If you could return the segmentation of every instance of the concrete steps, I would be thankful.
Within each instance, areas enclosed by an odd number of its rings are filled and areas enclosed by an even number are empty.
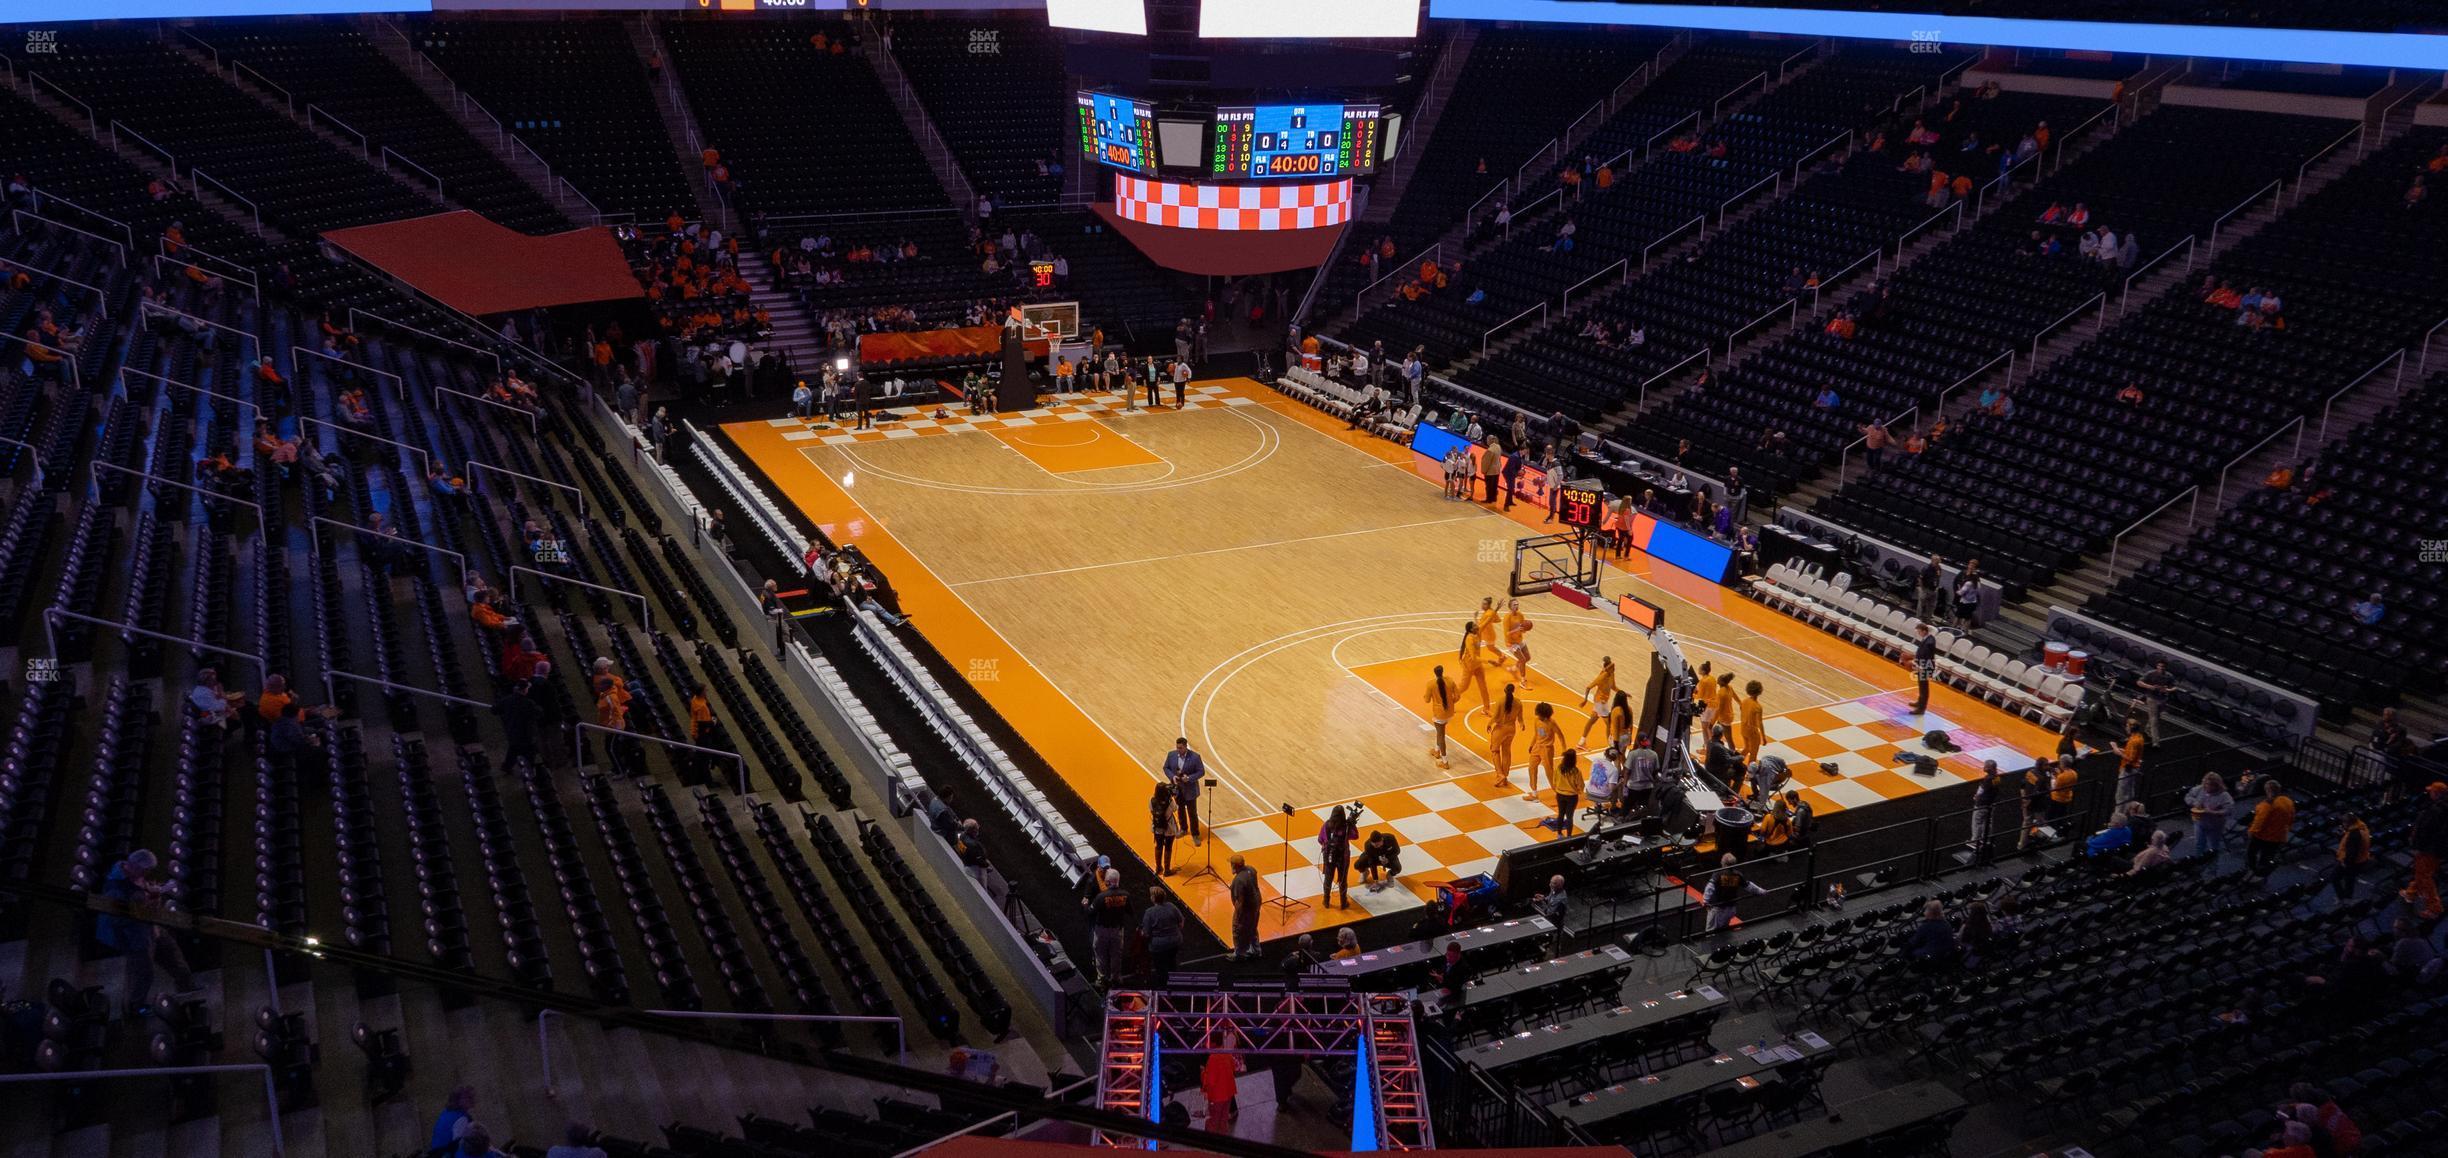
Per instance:
[[[221,71],[217,60],[201,51],[194,42],[181,38],[164,38],[159,42],[205,72],[344,153],[357,152],[363,163],[393,182],[443,207],[458,209],[465,207],[443,196],[441,192],[377,164],[368,142],[339,132],[326,123],[317,121],[289,98],[275,95],[262,86],[263,82],[243,83],[234,63],[228,72]]]
[[[544,161],[464,92],[413,44],[406,29],[397,20],[381,16],[357,17],[368,33],[365,39],[474,139],[537,192],[578,223],[599,219],[600,215],[567,181],[558,179]]]
[[[1419,103],[1403,130],[1412,145],[1397,156],[1395,166],[1374,183],[1369,204],[1360,223],[1380,225],[1390,220],[1411,177],[1424,156],[1444,108],[1464,70],[1478,35],[1478,26],[1459,23],[1449,37],[1423,89]]]
[[[932,118],[876,26],[870,25],[859,38],[861,50],[892,100],[951,204],[966,218],[978,202],[977,191],[960,168],[957,159],[935,125]]]
[[[716,223],[728,233],[739,232],[731,208],[715,188],[704,163],[705,138],[696,125],[695,118],[668,63],[672,58],[651,15],[643,13],[622,23],[641,64],[647,67],[656,107],[684,174],[688,174],[696,207],[703,221]],[[658,77],[656,62],[665,62]]]

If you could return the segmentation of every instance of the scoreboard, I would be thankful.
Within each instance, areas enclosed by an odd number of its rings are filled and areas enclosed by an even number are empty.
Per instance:
[[[1374,172],[1380,143],[1380,108],[1334,104],[1230,106],[1218,108],[1209,175],[1219,179],[1255,179],[1340,177]]]
[[[1143,101],[1101,93],[1084,91],[1077,94],[1081,152],[1103,164],[1135,173],[1152,174],[1156,171],[1156,133],[1153,108]]]

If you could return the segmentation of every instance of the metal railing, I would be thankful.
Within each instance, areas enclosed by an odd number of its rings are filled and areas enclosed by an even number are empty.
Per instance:
[[[2194,527],[2198,514],[2198,500],[2200,488],[2198,484],[2188,488],[2119,532],[2111,539],[2111,550],[2106,563],[2105,582],[2112,586],[2118,577],[2117,570],[2123,540],[2155,519],[2179,501],[2192,500],[2186,518],[2186,526],[2188,530]]]
[[[1642,147],[1642,154],[1645,159],[1654,151],[1656,143],[1661,139],[1669,137],[1683,127],[1688,121],[1696,130],[1700,113],[1695,111],[1663,128],[1645,140]]]
[[[415,326],[352,306],[347,313],[351,330],[357,328],[361,317],[435,341],[444,343],[492,360],[496,377],[503,373],[503,365],[499,353],[477,347],[424,330]]]
[[[219,277],[236,281],[247,288],[252,298],[260,302],[260,283],[253,271],[243,269],[243,275],[217,272],[206,267],[164,254],[155,254],[153,258],[155,277],[162,277],[161,266],[165,263],[179,266],[203,273],[210,277]],[[202,254],[190,245],[189,250]]]
[[[105,319],[109,318],[108,301],[108,292],[99,286],[23,263],[0,255],[0,265],[25,271],[30,275],[74,285],[93,293],[96,297],[96,312]]]
[[[1653,251],[1660,246],[1665,245],[1678,239],[1684,232],[1697,227],[1704,238],[1707,228],[1707,216],[1703,214],[1675,227],[1642,248],[1641,255],[1641,268],[1645,272],[1648,267]]]
[[[2418,377],[2427,373],[2429,355],[2436,336],[2443,327],[2448,327],[2448,319],[2444,319],[2425,332],[2418,345],[2420,353],[2417,367]]]
[[[29,95],[33,93],[36,82],[49,86],[55,95],[72,103],[87,112],[89,120],[89,135],[98,140],[101,135],[101,124],[91,105],[69,93],[55,82],[29,70],[26,76]]]
[[[180,29],[179,35],[193,44],[198,48],[207,53],[217,68],[220,63],[220,55],[218,49],[185,29]]]
[[[2224,508],[2224,496],[2229,477],[2233,469],[2291,430],[2295,435],[2295,442],[2290,453],[2290,458],[2301,458],[2303,437],[2308,425],[2308,415],[2300,415],[2261,440],[2228,462],[2221,470],[2218,481],[2218,487],[2214,500],[2214,512]]]
[[[1759,317],[1729,332],[1726,336],[1726,355],[1730,358],[1743,337],[1753,329],[1773,319],[1780,313],[1785,314],[1790,322],[1798,318],[1800,297],[1796,296],[1772,308]]]
[[[543,580],[583,587],[636,600],[639,606],[641,628],[652,634],[651,608],[646,596],[636,592],[551,573],[521,564],[513,564],[508,568],[509,576],[506,583],[513,598],[517,598],[517,578],[521,573],[532,575]]]
[[[254,332],[210,320],[158,302],[140,303],[140,315],[148,313],[165,314],[186,319],[200,325],[219,331],[235,334],[254,345],[254,357],[248,361],[259,361],[263,355],[263,340]]]
[[[1487,330],[1482,337],[1481,352],[1485,353],[1493,336],[1536,313],[1543,323],[1549,313],[1549,304],[1541,300],[1531,307]]]
[[[433,459],[431,452],[424,448],[387,437],[366,432],[342,423],[337,423],[308,415],[298,415],[297,420],[303,428],[319,428],[334,431],[344,438],[372,440],[406,450],[417,455],[420,460],[420,477],[430,472]],[[463,571],[465,566],[463,558],[462,563]]]
[[[225,1073],[249,1072],[261,1074],[267,1105],[267,1119],[271,1135],[271,1158],[284,1158],[285,1142],[281,1123],[282,1109],[279,1103],[277,1078],[272,1067],[264,1063],[220,1063],[190,1066],[169,1066],[126,1069],[91,1069],[52,1073],[0,1074],[0,1084],[24,1084],[54,1082],[82,1082],[121,1079],[175,1077]]]
[[[323,526],[330,526],[358,535],[375,535],[369,528],[323,516],[312,516],[309,523],[310,541],[316,557],[320,558],[324,552],[321,535]],[[432,553],[449,556],[457,563],[463,587],[470,573],[469,563],[465,555],[457,551],[398,536],[377,536],[392,544],[414,547]],[[314,423],[328,427],[333,425],[318,419]],[[384,442],[392,442],[390,439],[377,439]]]
[[[1524,183],[1526,174],[1534,166],[1539,165],[1552,157],[1560,157],[1561,137],[1552,139],[1535,152],[1519,166],[1511,179],[1517,187]]]
[[[781,1023],[892,1024],[900,1044],[897,1048],[897,1057],[903,1064],[907,1061],[905,1023],[899,1016],[876,1016],[737,1013],[656,1009],[641,1009],[636,1012],[646,1015],[671,1018]],[[547,1098],[557,1100],[558,1094],[552,1064],[552,1054],[547,1035],[551,1017],[569,1018],[570,1014],[553,1008],[539,1011],[536,1023],[541,1075]],[[933,1146],[947,1139],[939,1139],[926,1145]],[[650,738],[628,733],[618,733],[639,738]]]
[[[2117,301],[2117,314],[2121,318],[2135,282],[2143,277],[2154,267],[2171,256],[2179,249],[2186,250],[2186,274],[2190,274],[2194,264],[2197,235],[2189,235],[2160,254],[2138,267],[2124,279]]]
[[[1499,198],[1509,195],[1512,182],[1508,179],[1501,181],[1478,199],[1464,212],[1464,226],[1466,234],[1476,228],[1479,222],[1479,210],[1492,198]],[[1501,199],[1498,206],[1503,207]],[[1357,221],[1357,213],[1353,218]]]
[[[2214,222],[2207,244],[2210,253],[2215,256],[2218,250],[2219,234],[2225,223],[2255,205],[2266,195],[2276,194],[2282,191],[2284,180],[2274,180],[2257,190],[2243,201],[2219,217]]]
[[[149,371],[123,366],[117,372],[123,377],[132,374],[169,386],[185,390],[224,402],[253,409],[259,414],[267,412],[262,405],[240,397],[225,394]],[[306,416],[300,416],[302,422]]]
[[[1733,205],[1749,196],[1763,186],[1773,186],[1775,190],[1780,191],[1786,175],[1781,171],[1771,175],[1721,202],[1716,211],[1717,223],[1722,227],[1726,215]]]
[[[2326,441],[2333,405],[2337,400],[2358,387],[2394,362],[2396,366],[2396,389],[2402,389],[2407,351],[2402,349],[2389,356],[2324,399],[2320,412],[2320,425],[2315,438],[2316,445]]]
[[[1874,275],[1883,269],[1884,249],[1875,249],[1831,274],[1820,278],[1817,284],[1806,287],[1810,295],[1810,313],[1815,318],[1819,312],[1821,295],[1836,283],[1849,275],[1865,263],[1872,263]]]
[[[1900,257],[1903,251],[1915,237],[1939,220],[1953,213],[1957,219],[1950,229],[1959,231],[1962,227],[1962,217],[1965,202],[1959,199],[1950,205],[1898,234],[1893,249],[1894,253]]]
[[[2008,384],[2011,385],[2017,355],[2013,349],[2009,348],[1948,386],[1941,391],[1932,405],[1934,415],[1942,417],[1948,400],[1953,392],[1985,374],[2001,360],[2008,362]]]
[[[1637,386],[1634,408],[1636,412],[1645,404],[1646,394],[1651,386],[1679,372],[1695,360],[1703,361],[1704,367],[1713,366],[1713,348],[1704,346],[1702,349],[1684,358],[1663,371],[1644,380]]]
[[[1722,106],[1726,101],[1736,98],[1757,82],[1764,90],[1771,74],[1764,72],[1744,80],[1714,100],[1708,112],[1711,122],[1722,118]],[[1804,55],[1813,50],[1805,50]],[[1784,67],[1780,65],[1780,74]]]
[[[583,768],[589,767],[585,757],[584,735],[591,731],[638,741],[653,743],[663,747],[705,755],[729,757],[734,763],[734,786],[739,795],[747,795],[750,790],[747,760],[741,753],[711,748],[644,733],[616,729],[578,720],[572,736],[574,767]]]
[[[296,99],[287,89],[271,80],[258,70],[242,62],[233,62],[231,68],[233,76],[241,72],[250,74],[258,84],[280,95],[284,100],[292,116],[298,115],[298,107]]]
[[[75,352],[47,343],[26,338],[21,335],[0,331],[0,341],[13,342],[25,347],[30,351],[37,349],[60,355],[57,365],[65,366],[71,388],[79,394],[83,393],[81,373]]]
[[[1559,140],[1578,140],[1583,123],[1594,117],[1602,118],[1609,112],[1608,101],[1603,97],[1567,126]],[[1636,77],[1640,70],[1646,68],[1645,64],[1635,71]]]
[[[1292,314],[1291,321],[1294,325],[1305,325],[1316,299],[1323,290],[1333,271],[1338,267],[1342,254],[1359,230],[1345,227],[1339,234],[1322,261]],[[1355,221],[1365,212],[1368,194],[1366,185],[1355,190],[1358,203],[1353,206],[1351,219]]]
[[[1789,69],[1795,64],[1827,47],[1829,43],[1824,37],[1813,42],[1801,50],[1779,62],[1775,74],[1781,81]]]
[[[1362,311],[1366,296],[1388,281],[1416,270],[1417,265],[1427,261],[1435,261],[1441,264],[1443,242],[1432,244],[1426,251],[1406,259],[1399,258],[1388,261],[1389,271],[1356,291],[1355,296],[1354,313],[1355,319]]]
[[[2366,132],[2364,126],[2358,122],[2357,127],[2325,146],[2299,165],[2294,189],[2288,204],[2300,204],[2308,170],[2350,140],[2360,141]],[[2362,146],[2358,145],[2358,157],[2362,151]]]
[[[1569,312],[1571,293],[1597,281],[1620,269],[1624,271],[1627,281],[1629,276],[1629,258],[1621,259],[1567,288],[1562,293],[1559,308],[1564,311]]]
[[[2118,105],[2111,103],[2055,137],[2049,151],[2049,170],[2052,174],[2062,168],[2065,147],[2077,136],[2095,124],[2103,117],[2109,117],[2121,119]]]
[[[438,200],[445,197],[443,182],[437,175],[386,145],[379,149],[379,166],[386,173],[390,171],[390,162],[395,160],[420,174],[433,183],[435,195]]]
[[[1524,206],[1517,208],[1509,215],[1502,234],[1509,239],[1512,226],[1522,221],[1524,217],[1537,210],[1550,199],[1554,199],[1560,209],[1563,207],[1563,186],[1559,185]]]
[[[954,1139],[1009,1125],[1017,1125],[1020,1118],[1020,1111],[1005,1111],[891,1156],[891,1158],[914,1158],[924,1152]],[[1059,1102],[1085,1089],[1096,1086],[1100,1079],[1095,1077],[1082,1077],[1070,1084],[1048,1092],[1045,1097],[1048,1101]]]
[[[124,237],[129,251],[134,251],[136,246],[132,228],[129,223],[38,187],[29,186],[28,190],[37,211],[43,210],[48,202],[67,206],[99,222],[105,222],[120,229]]]
[[[360,142],[361,158],[372,159],[372,152],[370,142],[366,135],[350,126],[330,112],[316,104],[310,103],[305,108],[305,122],[311,126],[318,115],[330,126],[356,138]]]
[[[1865,435],[1841,447],[1837,484],[1840,489],[1849,479],[1850,455],[1854,450],[1865,446],[1869,436]],[[1883,428],[1891,428],[1909,418],[1917,421],[1921,408],[1917,404],[1877,425]],[[1891,442],[1891,453],[1904,453],[1899,446]]]
[[[441,395],[451,395],[522,416],[528,420],[533,433],[540,433],[540,416],[534,411],[482,395],[434,384],[438,404]]]
[[[1991,190],[2003,186],[2010,187],[2018,171],[2041,160],[2043,153],[2037,152],[2008,166],[2007,170],[1980,186],[1975,192],[1973,214],[1978,216],[1988,211],[1986,200]]]
[[[2038,349],[2044,340],[2060,327],[2078,318],[2096,303],[2100,308],[2100,318],[2094,334],[2105,325],[2106,293],[2102,291],[2086,299],[2065,315],[2038,330],[2031,340],[2029,354],[2036,362]]]
[[[152,141],[117,119],[113,119],[109,124],[111,143],[115,148],[119,146],[121,133],[151,150],[165,161],[174,179],[179,175],[178,161],[171,151]]]
[[[210,183],[224,195],[247,208],[252,218],[254,231],[259,238],[265,236],[259,207],[251,200],[238,193],[217,179],[212,178],[200,168],[189,170],[189,178],[199,185]]]
[[[479,469],[488,470],[517,479],[565,492],[576,497],[577,511],[582,518],[587,515],[587,503],[585,493],[575,486],[536,476],[493,464],[470,459],[463,464],[473,472]],[[481,487],[482,476],[476,473],[471,480]]]
[[[1792,168],[1790,177],[1798,182],[1803,168],[1840,147],[1849,148],[1855,137],[1854,131],[1849,129],[1801,155]]]
[[[260,655],[198,639],[187,638],[98,617],[54,605],[42,609],[41,616],[50,657],[58,658],[60,654],[56,633],[60,620],[69,620],[130,635],[183,646],[202,652],[238,658],[254,664],[258,671],[267,674],[273,670]],[[251,508],[256,505],[226,496],[216,496]]]
[[[11,213],[13,227],[21,231],[23,227],[21,219],[30,217],[54,227],[84,235],[112,247],[118,252],[120,265],[124,268],[127,264],[128,248],[119,241],[56,220],[31,210],[15,209]]]
[[[292,379],[300,382],[304,380],[298,355],[303,354],[366,371],[390,379],[395,386],[395,397],[405,399],[405,380],[396,373],[329,353],[293,344],[290,348],[290,369]]]
[[[1927,98],[1928,85],[1919,85],[1912,89],[1898,95],[1891,104],[1890,111],[1891,115],[1899,113],[1906,98],[1909,97],[1916,98],[1916,107]]]

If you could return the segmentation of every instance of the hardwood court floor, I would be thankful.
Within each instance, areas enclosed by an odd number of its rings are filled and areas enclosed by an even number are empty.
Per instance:
[[[1442,498],[1439,482],[1409,449],[1353,432],[1244,378],[1194,384],[1190,409],[1124,414],[1102,397],[991,420],[938,422],[912,412],[857,435],[787,419],[726,425],[724,432],[835,541],[857,542],[891,578],[915,623],[1142,858],[1149,856],[1147,796],[1174,736],[1188,736],[1222,784],[1208,805],[1226,848],[1248,854],[1274,894],[1315,897],[1316,828],[1327,806],[1365,797],[1363,828],[1392,827],[1405,842],[1404,887],[1354,898],[1353,916],[1418,905],[1436,881],[1487,867],[1504,847],[1553,836],[1537,824],[1555,805],[1493,788],[1478,712],[1457,721],[1448,770],[1431,762],[1421,704],[1429,664],[1447,662],[1482,596],[1504,597],[1515,539],[1539,533],[1540,510],[1501,512]],[[1772,717],[1867,700],[1909,683],[1901,668],[1699,580],[1635,554],[1607,573],[1604,589],[1658,602],[1690,656],[1763,682]],[[1579,692],[1609,654],[1636,700],[1648,666],[1648,642],[1612,616],[1543,595],[1525,598],[1533,679],[1524,700],[1552,702],[1577,736]],[[1950,718],[2030,753],[2045,750],[2047,733],[1943,689],[1936,706]],[[1218,883],[1180,884],[1195,913],[1220,930],[1229,916]],[[1266,920],[1268,937],[1341,923],[1344,911],[1313,908]],[[1181,842],[1175,863],[1198,865],[1203,851]]]

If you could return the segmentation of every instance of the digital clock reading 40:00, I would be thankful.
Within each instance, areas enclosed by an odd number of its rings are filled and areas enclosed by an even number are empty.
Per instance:
[[[1264,176],[1315,175],[1332,168],[1332,163],[1316,153],[1282,154],[1259,157],[1261,172],[1253,175]]]

